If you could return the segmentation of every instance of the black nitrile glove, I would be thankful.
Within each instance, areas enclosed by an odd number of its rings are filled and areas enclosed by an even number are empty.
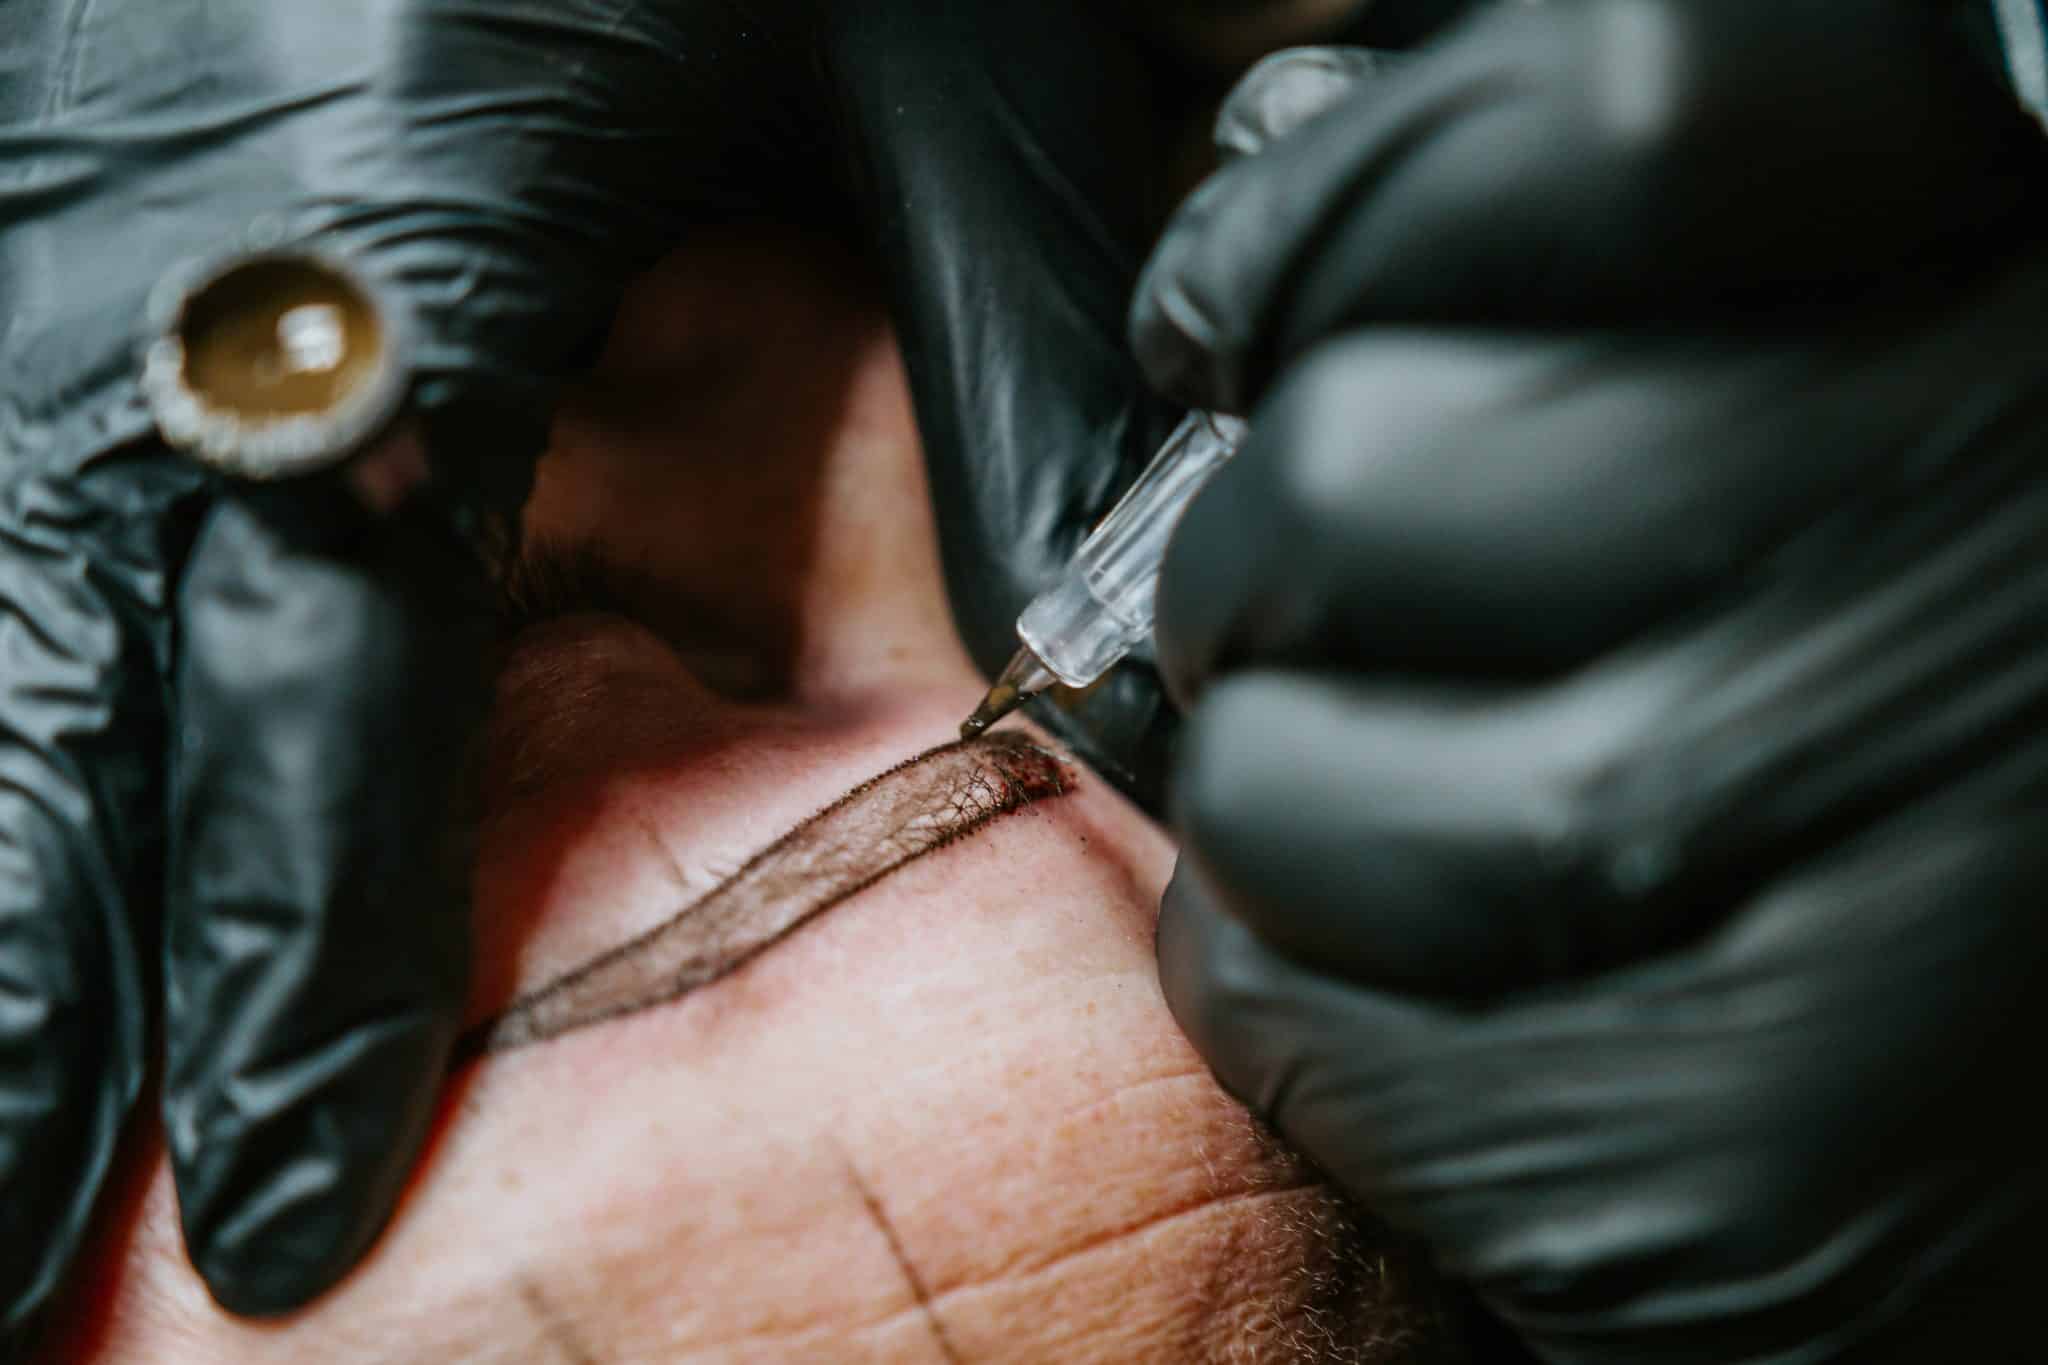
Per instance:
[[[168,1061],[163,1105],[187,1238],[201,1272],[230,1309],[267,1313],[303,1303],[352,1265],[385,1221],[422,1135],[462,992],[463,914],[440,864],[446,782],[478,710],[474,676],[481,577],[467,544],[504,537],[550,413],[550,383],[593,351],[624,283],[704,218],[765,213],[864,231],[883,268],[924,422],[949,582],[964,632],[985,667],[1008,655],[1013,622],[1171,425],[1123,345],[1128,293],[1173,192],[1168,153],[1205,91],[1120,6],[860,0],[813,6],[674,0],[12,0],[0,8],[0,1354],[23,1337],[77,1248],[149,1060],[149,1017],[160,980]],[[148,296],[169,271],[250,243],[309,243],[350,262],[411,316],[411,432],[424,432],[437,477],[422,499],[387,521],[359,510],[341,472],[250,490],[164,451],[138,398],[136,351]],[[1120,782],[1143,785],[1165,709],[1142,667],[1115,680],[1066,728]]]
[[[2020,1361],[2039,1356],[2048,1135],[2035,1085],[2048,1016],[2048,455],[2048,158],[2039,132],[1919,4],[1840,0],[1597,0],[1483,16],[1202,190],[1149,266],[1133,329],[1149,371],[1182,400],[1253,413],[1252,437],[1182,524],[1161,581],[1160,661],[1190,713],[1173,790],[1186,850],[1159,931],[1168,999],[1220,1078],[1378,1212],[1424,1238],[1548,1362]]]
[[[1228,85],[1215,66],[1294,33],[1412,32],[1422,16],[1467,0],[1363,0],[1306,7],[1273,0],[1218,5],[1184,0],[965,5],[952,0],[869,0],[830,7],[835,96],[855,140],[856,190],[885,268],[927,452],[949,595],[969,653],[992,678],[1019,648],[1015,618],[1067,565],[1081,541],[1156,452],[1181,412],[1150,392],[1126,344],[1127,306],[1145,255],[1185,185],[1184,171]],[[1031,712],[1143,805],[1157,807],[1175,715],[1147,658],[1134,658],[1081,698],[1046,699]]]
[[[688,218],[750,204],[776,137],[776,77],[801,65],[723,6],[563,0],[11,0],[0,14],[0,1356],[21,1344],[78,1246],[149,1061],[152,998],[161,995],[166,1063],[162,1109],[188,1247],[220,1302],[243,1313],[297,1306],[351,1266],[386,1220],[422,1139],[461,1003],[467,949],[462,867],[448,868],[449,776],[477,717],[484,574],[465,543],[516,507],[547,419],[547,382],[600,338],[622,282],[669,247]],[[351,260],[413,314],[415,414],[439,464],[439,487],[389,519],[362,511],[339,474],[245,489],[163,450],[137,397],[136,356],[151,288],[172,268],[252,237],[318,241]],[[756,112],[745,126],[713,116],[742,92]]]
[[[1045,4],[961,4],[954,0],[871,0],[829,8],[841,126],[857,130],[854,182],[881,260],[926,451],[948,592],[962,639],[992,679],[1020,646],[1014,627],[1022,608],[1063,570],[1082,540],[1170,432],[1178,414],[1149,393],[1127,345],[1124,322],[1139,269],[1177,195],[1168,163],[1203,94],[1160,52],[1117,28],[1118,6],[1074,0]],[[1149,667],[1117,669],[1079,709],[1038,706],[1033,711],[1127,791],[1156,797],[1164,772],[1163,734],[1173,716]]]

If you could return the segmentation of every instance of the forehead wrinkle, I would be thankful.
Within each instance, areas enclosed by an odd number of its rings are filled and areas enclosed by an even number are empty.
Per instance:
[[[456,1060],[527,1045],[676,1000],[733,972],[822,913],[852,898],[908,864],[977,832],[999,818],[1038,802],[1065,796],[1072,787],[1070,770],[1059,756],[1017,733],[1006,731],[940,746],[867,781],[771,844],[720,886],[653,929],[593,959],[523,997],[464,1037]]]

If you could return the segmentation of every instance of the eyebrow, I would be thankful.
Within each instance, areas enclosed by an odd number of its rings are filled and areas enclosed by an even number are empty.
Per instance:
[[[539,1043],[596,1024],[670,1003],[735,971],[809,922],[906,866],[1036,802],[1067,795],[1073,788],[1071,772],[1062,759],[1019,733],[1004,731],[935,748],[867,782],[777,840],[708,894],[651,930],[584,963],[523,997],[462,1036],[453,1062]]]

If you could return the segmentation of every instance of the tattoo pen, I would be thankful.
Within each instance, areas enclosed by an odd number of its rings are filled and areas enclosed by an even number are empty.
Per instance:
[[[981,704],[960,729],[964,740],[981,734],[1037,694],[1057,684],[1079,689],[1095,682],[1152,634],[1159,574],[1172,532],[1193,498],[1242,443],[1247,425],[1240,419],[1197,411],[1185,419],[1136,481],[1087,539],[1057,583],[1030,603],[1018,620],[1017,633],[1023,645]]]
[[[964,740],[981,734],[1035,695],[1058,683],[1075,688],[1091,685],[1152,634],[1158,577],[1171,535],[1193,498],[1243,441],[1247,428],[1244,420],[1197,411],[1181,424],[1137,481],[1085,542],[1059,581],[1025,608],[1016,628],[1023,645],[960,732]],[[1216,140],[1226,163],[1271,144],[1354,96],[1391,59],[1359,48],[1286,50],[1269,56],[1244,78],[1217,118]]]

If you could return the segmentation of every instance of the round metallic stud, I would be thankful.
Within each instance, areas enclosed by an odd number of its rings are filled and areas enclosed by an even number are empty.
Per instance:
[[[247,479],[268,480],[305,474],[339,464],[370,444],[397,418],[408,393],[407,345],[401,313],[358,272],[330,255],[299,246],[248,251],[166,280],[152,303],[141,385],[166,442],[209,466]]]

